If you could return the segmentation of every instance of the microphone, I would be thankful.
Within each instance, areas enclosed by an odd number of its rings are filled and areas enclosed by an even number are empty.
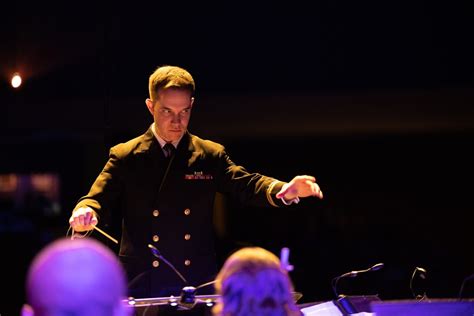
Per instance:
[[[355,277],[360,274],[363,273],[372,271],[376,271],[384,267],[384,263],[378,263],[367,269],[361,270],[351,271],[343,274],[332,279],[332,287],[336,297],[340,297],[340,296],[337,291],[337,285],[338,281],[342,278],[349,277]]]
[[[184,277],[169,261],[165,259],[156,247],[150,244],[148,244],[149,249],[150,248],[153,255],[167,264],[181,279],[187,286],[188,282]]]
[[[474,274],[472,274],[470,275],[464,279],[461,286],[459,291],[458,298],[460,300],[462,300],[462,296],[464,289],[465,284],[466,282],[471,280],[474,279]]]
[[[196,294],[197,290],[201,288],[215,283],[218,280],[214,280],[200,285],[196,287],[188,285],[189,283],[179,271],[165,258],[155,246],[148,244],[148,245],[153,255],[167,264],[183,281],[187,285],[182,288],[179,300],[179,302],[173,302],[180,307],[186,309],[192,309],[196,303]],[[213,303],[207,302],[207,305],[210,306]]]
[[[410,289],[414,298],[418,300],[422,300],[422,299],[426,298],[426,291],[424,291],[423,295],[417,294],[415,294],[415,292],[413,289],[413,281],[416,275],[418,274],[421,279],[425,280],[426,278],[427,271],[423,268],[419,267],[415,267],[410,280]]]

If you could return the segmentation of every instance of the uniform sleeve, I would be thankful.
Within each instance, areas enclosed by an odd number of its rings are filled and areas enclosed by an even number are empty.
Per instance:
[[[245,167],[237,165],[232,161],[224,149],[219,155],[219,167],[217,172],[218,180],[218,190],[222,193],[229,194],[238,199],[242,204],[252,206],[262,207],[269,206],[278,207],[285,206],[281,200],[274,197],[281,189],[285,182],[279,180],[274,178],[257,173],[248,172]]]
[[[94,182],[88,194],[80,198],[74,210],[81,207],[90,207],[95,211],[99,218],[110,218],[110,211],[112,207],[117,201],[120,196],[122,188],[121,180],[122,178],[122,169],[123,161],[118,156],[114,148],[112,148],[109,153],[109,159],[101,172]]]

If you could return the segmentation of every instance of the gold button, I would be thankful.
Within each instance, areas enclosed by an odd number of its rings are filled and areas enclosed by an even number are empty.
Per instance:
[[[153,267],[155,267],[155,268],[159,266],[159,261],[158,260],[154,260],[152,263]]]
[[[188,258],[187,261],[186,259],[184,263],[187,267],[188,266],[192,263],[191,262]]]
[[[190,240],[191,236],[190,234],[185,234],[184,238],[186,239],[184,240]]]
[[[159,215],[159,211],[158,210],[154,210],[153,212],[153,216],[156,217],[160,216]]]
[[[158,242],[159,240],[159,236],[157,235],[155,235],[152,237],[154,242]]]
[[[191,211],[188,207],[187,209],[184,210],[184,214],[187,216],[190,215]]]

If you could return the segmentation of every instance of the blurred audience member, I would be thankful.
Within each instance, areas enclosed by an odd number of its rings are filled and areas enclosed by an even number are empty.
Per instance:
[[[87,238],[77,240],[61,239],[54,241],[39,252],[33,260],[29,268],[26,283],[27,304],[23,305],[22,316],[77,316],[81,315],[96,316],[123,316],[131,314],[132,310],[121,302],[126,296],[126,282],[125,273],[116,255],[104,245],[93,239]]]
[[[303,315],[293,300],[293,285],[286,269],[282,267],[279,259],[274,254],[260,247],[246,247],[237,251],[226,260],[217,277],[216,290],[221,297],[220,302],[214,307],[213,312],[215,316],[248,316],[252,315],[267,316],[284,316]]]

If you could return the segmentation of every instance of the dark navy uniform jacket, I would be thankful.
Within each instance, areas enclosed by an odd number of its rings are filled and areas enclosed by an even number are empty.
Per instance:
[[[256,173],[248,173],[244,167],[233,164],[222,145],[187,133],[182,138],[173,157],[169,159],[165,157],[159,144],[150,127],[144,134],[125,143],[119,144],[111,148],[108,161],[87,195],[81,198],[75,208],[89,206],[98,214],[100,227],[103,220],[116,217],[122,218],[122,229],[119,256],[127,272],[129,280],[130,295],[137,297],[146,297],[178,295],[181,288],[185,285],[176,273],[161,260],[153,256],[147,244],[152,244],[158,249],[166,260],[173,264],[176,268],[193,287],[213,280],[217,272],[214,240],[213,219],[214,200],[217,192],[232,195],[245,205],[256,206],[283,206],[282,202],[275,198],[275,194],[279,191],[284,183],[273,178]]]

